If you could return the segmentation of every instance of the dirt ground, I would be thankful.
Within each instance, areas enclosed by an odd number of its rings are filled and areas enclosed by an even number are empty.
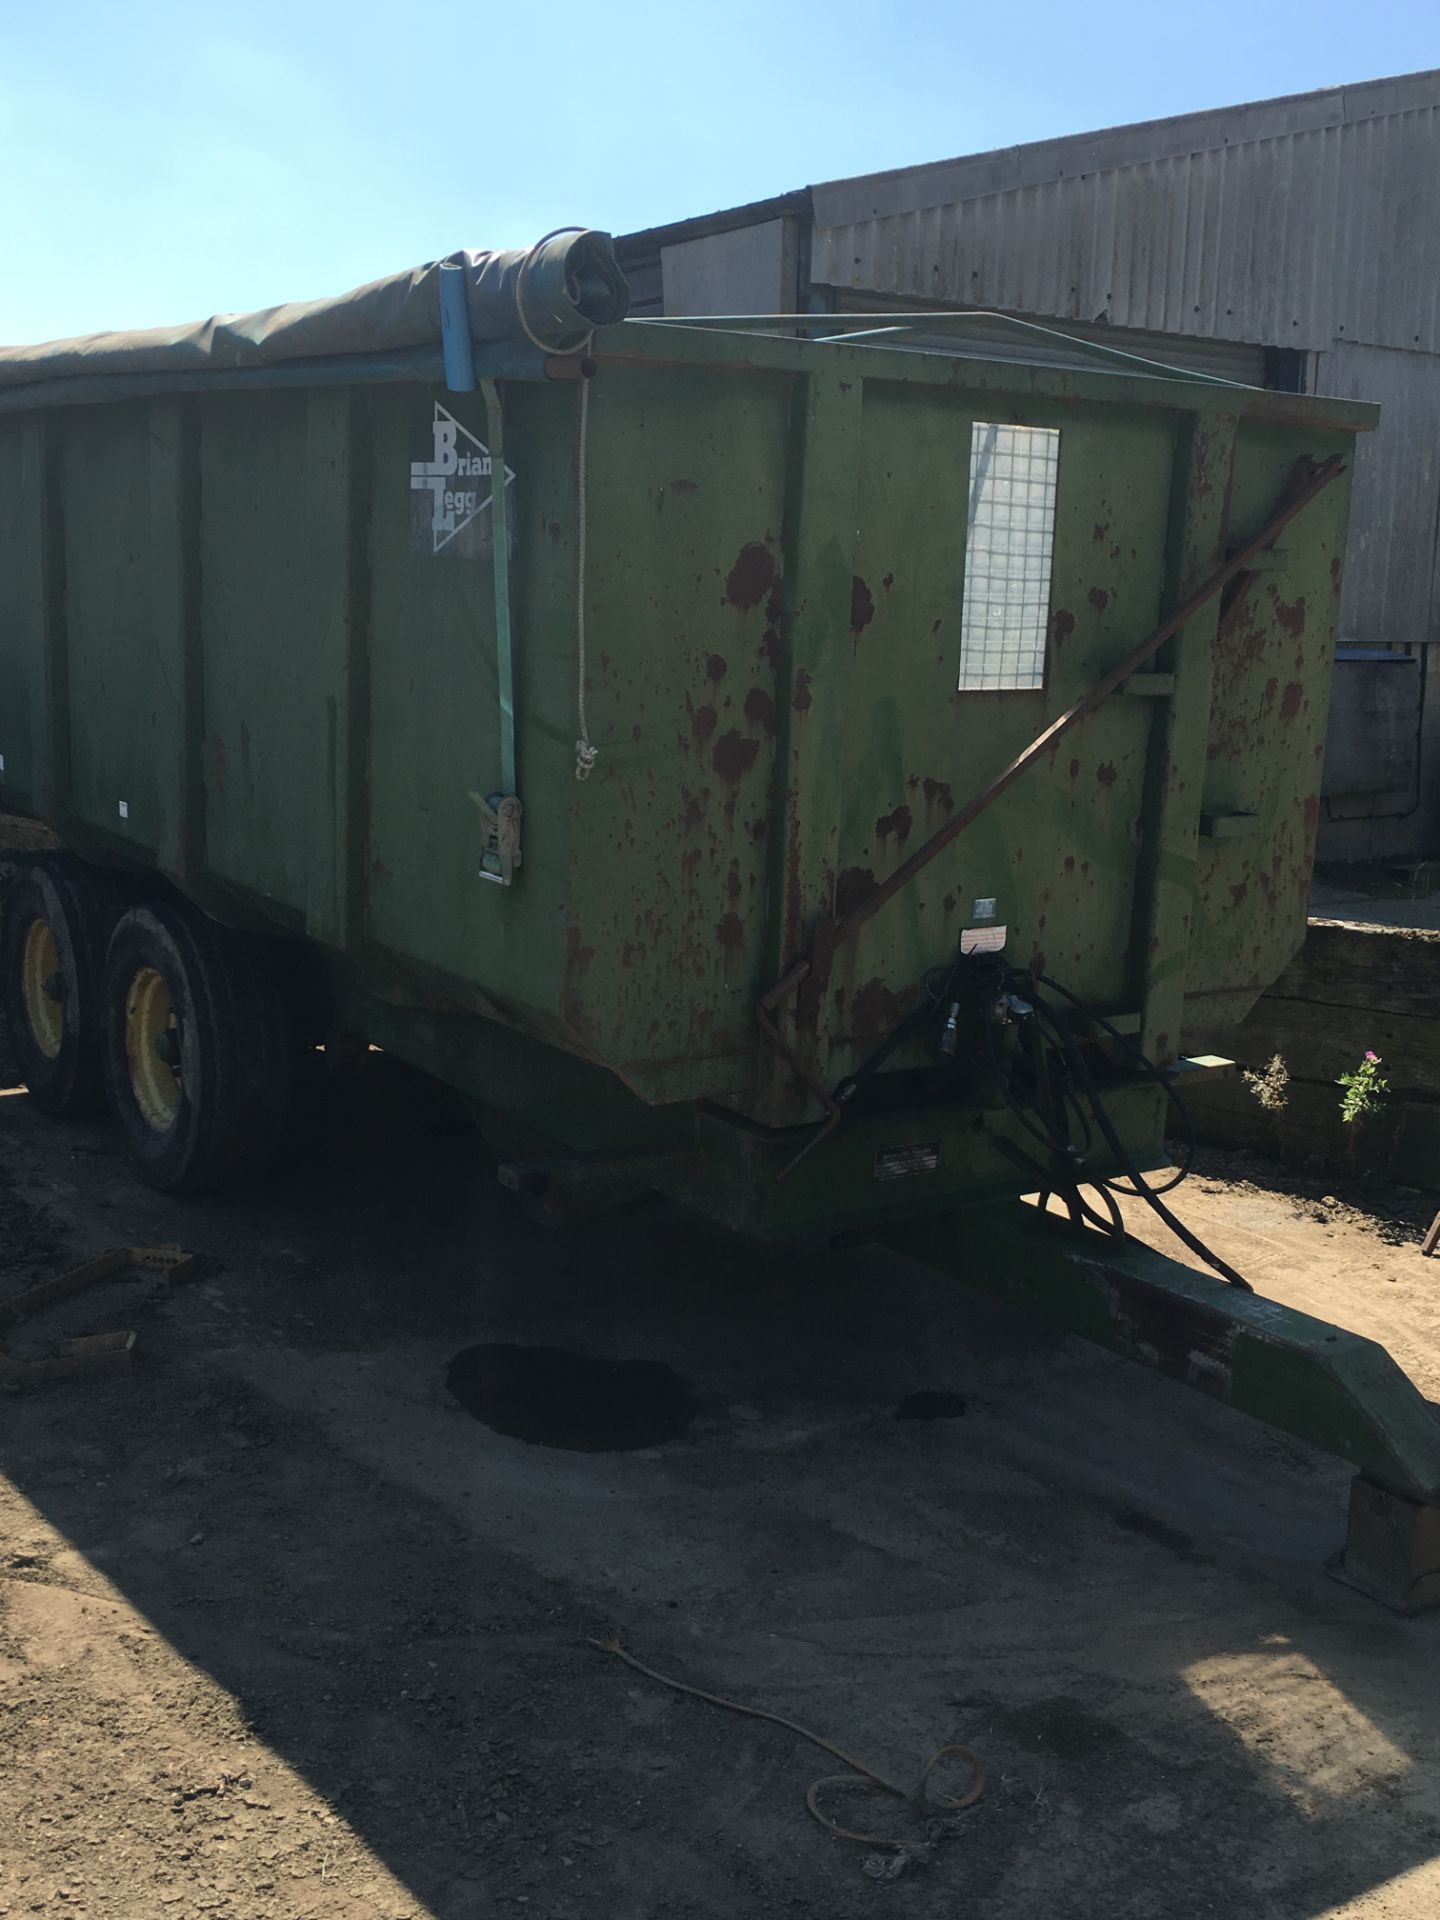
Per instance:
[[[1347,1470],[1158,1378],[1070,1342],[876,1252],[759,1252],[659,1205],[563,1238],[529,1224],[494,1186],[479,1145],[388,1063],[371,1056],[329,1090],[306,1154],[265,1189],[201,1202],[169,1201],[132,1183],[106,1127],[49,1123],[20,1092],[0,1096],[0,1291],[118,1244],[180,1242],[216,1263],[185,1285],[112,1284],[28,1323],[15,1345],[127,1326],[139,1336],[131,1374],[0,1399],[0,1913],[119,1920],[479,1920],[720,1920],[742,1915],[917,1916],[1430,1920],[1440,1906],[1440,1616],[1398,1619],[1327,1579],[1321,1563],[1341,1538]],[[1269,1292],[1376,1334],[1440,1400],[1440,1266],[1418,1256],[1418,1196],[1342,1196],[1213,1158],[1181,1194],[1185,1215]],[[542,1342],[678,1368],[701,1409],[685,1438],[635,1453],[574,1453],[503,1438],[462,1411],[444,1385],[450,1359],[480,1339]],[[586,1642],[613,1633],[656,1668],[795,1718],[904,1777],[941,1743],[964,1741],[984,1757],[989,1792],[894,1881],[876,1877],[889,1855],[827,1837],[805,1812],[806,1785],[835,1766],[784,1731],[667,1693]],[[898,1804],[832,1792],[829,1809],[870,1828],[911,1832]],[[963,1395],[963,1418],[899,1420],[898,1402],[923,1389]]]

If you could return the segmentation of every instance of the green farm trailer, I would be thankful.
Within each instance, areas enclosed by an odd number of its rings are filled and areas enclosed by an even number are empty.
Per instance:
[[[1181,1034],[1238,1020],[1294,953],[1304,930],[1355,434],[1374,424],[1365,406],[1241,388],[1017,328],[1014,353],[969,349],[966,315],[635,322],[606,236],[567,230],[524,253],[462,254],[335,299],[178,329],[0,351],[0,806],[46,822],[66,850],[18,864],[0,925],[0,999],[35,1102],[62,1117],[108,1100],[138,1171],[161,1187],[200,1187],[252,1169],[283,1135],[297,1049],[344,1034],[378,1045],[461,1089],[502,1154],[501,1178],[557,1217],[644,1187],[758,1235],[870,1233],[1332,1448],[1360,1466],[1350,1576],[1408,1606],[1440,1590],[1417,1566],[1440,1501],[1440,1427],[1379,1348],[1258,1299],[1218,1261],[1207,1274],[1142,1251],[1120,1234],[1114,1187],[1148,1188],[1183,1071]],[[1020,1201],[1057,1195],[1068,1222]]]

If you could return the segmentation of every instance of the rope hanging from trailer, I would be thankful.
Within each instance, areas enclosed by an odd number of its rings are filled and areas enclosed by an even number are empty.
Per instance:
[[[581,382],[576,463],[577,471],[577,737],[575,745],[575,779],[583,782],[589,778],[598,757],[598,750],[589,737],[586,704],[587,657],[586,620],[588,510],[587,473],[588,441],[589,380]]]

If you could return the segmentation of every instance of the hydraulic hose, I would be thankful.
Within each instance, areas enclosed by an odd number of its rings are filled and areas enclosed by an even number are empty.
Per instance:
[[[1011,1003],[1024,1008],[1018,1023],[1025,1032],[1024,1053],[1031,1085],[1023,1096],[999,1055],[992,1026],[987,1026],[987,1042],[1004,1098],[1014,1116],[1048,1149],[1050,1188],[1042,1193],[1042,1202],[1058,1191],[1077,1224],[1082,1217],[1109,1234],[1123,1237],[1125,1229],[1115,1194],[1141,1198],[1184,1245],[1230,1285],[1250,1293],[1252,1285],[1176,1216],[1161,1198],[1187,1177],[1193,1162],[1195,1139],[1192,1117],[1171,1076],[1149,1060],[1129,1037],[1057,981],[1045,975],[1032,976],[1037,986],[1056,994],[1117,1043],[1142,1075],[1162,1087],[1180,1121],[1185,1142],[1176,1171],[1163,1183],[1151,1186],[1120,1136],[1077,1037],[1033,989],[1026,975],[1011,975]],[[1087,1157],[1094,1138],[1089,1120],[1126,1181],[1087,1172]],[[1108,1219],[1097,1214],[1080,1191],[1081,1184],[1094,1188],[1104,1199]],[[1073,1111],[1082,1119],[1082,1138],[1076,1141],[1067,1118]]]

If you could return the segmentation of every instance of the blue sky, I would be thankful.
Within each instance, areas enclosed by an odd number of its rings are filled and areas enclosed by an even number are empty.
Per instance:
[[[1432,0],[1191,0],[1031,0],[1009,6],[914,0],[728,0],[724,6],[552,0],[533,6],[406,6],[402,0],[262,0],[215,10],[166,0],[0,0],[0,339],[13,343],[108,327],[158,324],[333,292],[462,246],[523,245],[553,226],[576,221],[624,232],[822,180],[1060,134],[1440,65],[1440,10]]]

